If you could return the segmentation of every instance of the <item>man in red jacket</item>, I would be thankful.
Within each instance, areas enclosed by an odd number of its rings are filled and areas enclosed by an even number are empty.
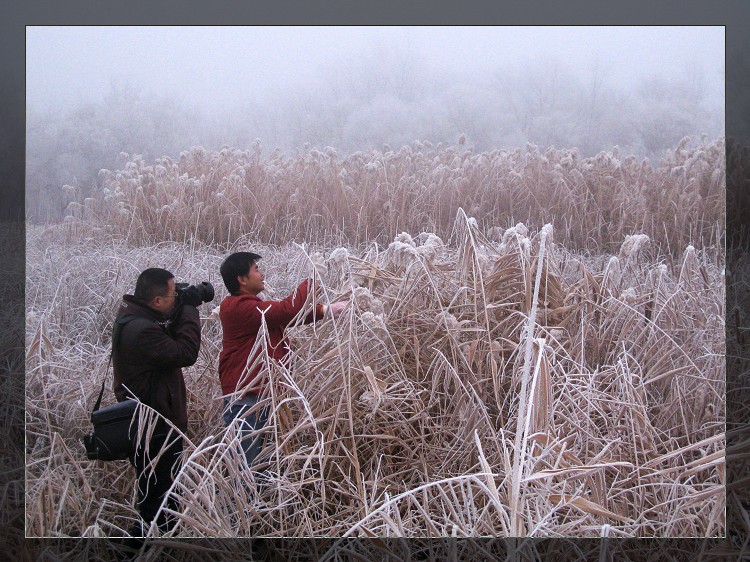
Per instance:
[[[265,426],[268,414],[267,408],[245,414],[256,405],[266,386],[258,375],[261,369],[259,357],[264,350],[255,343],[264,318],[268,333],[266,352],[274,360],[283,361],[288,351],[283,331],[304,307],[312,288],[310,279],[302,282],[291,295],[280,301],[264,301],[257,295],[265,289],[263,272],[258,268],[257,261],[262,257],[252,252],[236,252],[227,257],[221,265],[220,271],[229,294],[221,303],[219,313],[223,334],[218,370],[225,406],[223,417],[228,427],[235,418],[242,417],[242,446],[248,466],[252,466],[255,459],[262,447],[262,438],[250,436]],[[317,304],[303,322],[308,323],[317,319],[337,317],[345,306],[345,301],[328,305]]]

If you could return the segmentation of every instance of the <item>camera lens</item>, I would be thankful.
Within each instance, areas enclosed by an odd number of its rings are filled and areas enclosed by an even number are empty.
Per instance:
[[[198,286],[201,298],[203,302],[208,302],[213,300],[215,294],[213,286],[208,282],[203,282]]]

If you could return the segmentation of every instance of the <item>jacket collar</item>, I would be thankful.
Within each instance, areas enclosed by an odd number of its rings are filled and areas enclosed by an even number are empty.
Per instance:
[[[251,294],[245,293],[235,293],[230,296],[232,296],[236,298],[241,298],[260,301],[262,300],[259,296]]]
[[[148,319],[160,323],[167,321],[167,318],[165,317],[159,312],[151,308],[141,300],[131,295],[124,295],[119,307],[120,312],[124,315],[129,314]]]

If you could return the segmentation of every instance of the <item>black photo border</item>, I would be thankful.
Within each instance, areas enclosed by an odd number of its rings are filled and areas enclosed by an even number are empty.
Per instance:
[[[37,559],[44,551],[49,559],[78,551],[82,559],[90,546],[82,544],[96,539],[24,539],[24,492],[11,484],[23,479],[24,314],[23,287],[25,283],[24,179],[25,157],[25,27],[31,25],[673,25],[717,25],[726,27],[727,137],[744,146],[750,146],[750,100],[749,49],[750,2],[745,0],[621,2],[615,5],[595,0],[541,0],[511,4],[488,0],[456,2],[427,0],[362,2],[354,0],[278,0],[274,2],[232,2],[225,0],[202,3],[191,0],[108,2],[81,0],[54,2],[27,0],[5,10],[0,27],[0,48],[3,72],[0,76],[0,182],[4,203],[0,208],[4,247],[20,249],[3,258],[6,289],[0,297],[0,310],[10,335],[1,356],[0,373],[4,389],[19,389],[21,396],[6,393],[1,413],[8,433],[21,441],[7,452],[0,466],[0,491],[7,514],[0,518],[0,543],[10,559]],[[748,541],[743,521],[733,520],[728,510],[727,539],[579,539],[397,539],[363,545],[359,540],[314,539],[265,541],[262,550],[272,557],[319,558],[334,545],[345,559],[348,552],[381,551],[385,560],[389,551],[402,558],[424,559],[441,558],[454,554],[501,560],[516,552],[523,558],[553,558],[556,552],[577,553],[576,558],[598,560],[603,553],[610,559],[738,559],[749,554],[737,551],[737,545]],[[748,252],[747,236],[750,206],[729,206],[727,240]],[[744,409],[727,402],[727,429],[734,428],[739,443],[746,420],[737,418]],[[248,539],[190,541],[219,552],[240,551],[224,541],[239,541]],[[727,199],[745,201],[745,185],[729,182]],[[747,375],[728,363],[728,388]],[[737,254],[727,253],[729,273]],[[739,497],[748,497],[746,491],[733,486]],[[726,310],[731,310],[734,303],[729,295]],[[738,462],[728,453],[727,464]],[[736,351],[746,357],[750,355],[743,350]]]

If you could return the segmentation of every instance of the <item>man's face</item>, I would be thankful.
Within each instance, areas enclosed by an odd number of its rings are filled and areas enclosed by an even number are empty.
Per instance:
[[[257,263],[253,263],[250,268],[247,274],[238,277],[238,281],[240,286],[239,294],[249,294],[256,295],[265,289],[264,280],[264,274],[258,267]]]
[[[152,308],[158,311],[165,316],[169,316],[174,308],[177,294],[176,294],[174,278],[168,280],[168,287],[166,295],[154,297],[150,303],[149,303]]]

